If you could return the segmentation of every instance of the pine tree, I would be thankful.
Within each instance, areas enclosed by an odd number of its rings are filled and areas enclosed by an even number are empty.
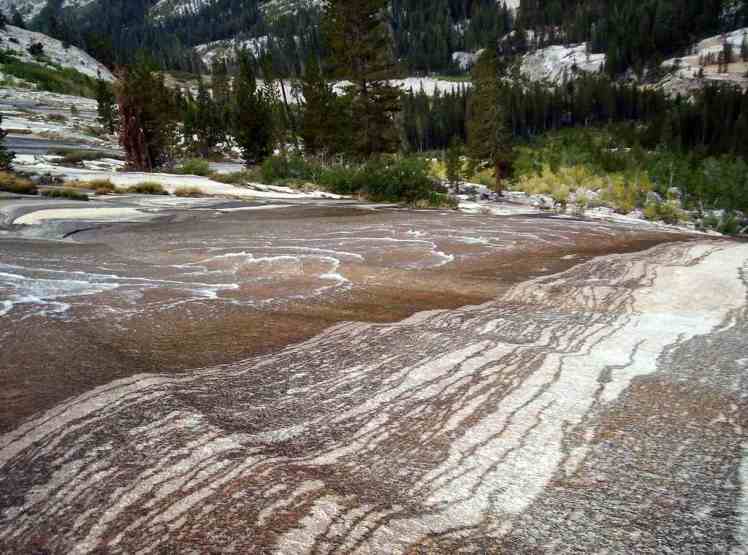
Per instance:
[[[390,32],[384,19],[387,0],[330,0],[325,11],[323,27],[332,55],[332,62],[339,76],[350,80],[352,84],[346,91],[351,97],[353,119],[355,123],[354,136],[351,152],[355,157],[368,158],[381,153],[394,152],[398,149],[400,135],[397,128],[397,114],[401,110],[399,90],[389,84],[387,80],[395,76],[395,71]]]
[[[178,114],[175,98],[172,92],[165,86],[163,76],[153,72],[153,65],[141,60],[138,64],[121,69],[115,91],[121,119],[119,127],[120,143],[125,150],[127,166],[132,169],[148,171],[164,166],[172,160]]]
[[[457,194],[459,194],[459,185],[462,179],[462,159],[463,147],[462,143],[458,137],[455,136],[451,139],[449,147],[446,152],[446,176],[449,183],[454,186]]]
[[[0,170],[10,170],[12,161],[15,156],[15,154],[7,149],[5,143],[5,139],[8,134],[8,132],[2,128],[2,116],[0,113]]]
[[[198,81],[198,93],[194,105],[191,126],[192,136],[195,140],[195,146],[198,154],[203,157],[209,156],[213,151],[222,138],[224,130],[217,108],[201,76]]]
[[[503,105],[502,88],[499,78],[499,59],[494,49],[487,49],[480,57],[473,69],[473,78],[474,88],[469,108],[468,131],[468,145],[471,158],[489,161],[494,168],[496,183],[496,192],[500,194],[503,188],[503,180],[507,175],[512,153],[512,137],[505,124],[506,111]]]
[[[287,103],[281,101],[279,94],[281,90],[285,92],[285,88],[281,79],[277,79],[273,67],[273,58],[269,53],[265,53],[260,60],[260,65],[264,83],[261,92],[271,115],[273,136],[272,137],[272,143],[277,145],[284,154],[289,140],[296,145],[297,141],[295,135],[291,122],[290,108],[288,109]]]
[[[227,67],[225,60],[220,60],[213,63],[211,86],[212,96],[218,118],[223,129],[228,130],[230,126],[232,96]],[[226,133],[224,131],[224,141],[226,137]]]
[[[236,79],[234,87],[235,98],[234,137],[242,153],[243,159],[247,165],[261,163],[272,154],[274,133],[272,107],[271,103],[263,91],[257,88],[256,76],[252,61],[247,53],[243,52],[239,57],[239,73]]]
[[[115,134],[118,124],[118,115],[115,95],[110,84],[99,78],[96,84],[96,89],[97,111],[98,115],[97,119],[100,124],[109,134]]]
[[[346,145],[344,141],[346,130],[350,130],[352,126],[348,113],[343,104],[344,100],[340,98],[335,94],[331,85],[325,80],[316,57],[312,57],[307,63],[302,78],[301,85],[304,102],[301,124],[301,137],[303,141],[305,152],[314,155],[322,153],[333,155],[343,151]]]

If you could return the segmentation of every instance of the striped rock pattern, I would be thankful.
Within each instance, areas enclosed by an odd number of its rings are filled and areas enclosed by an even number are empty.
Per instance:
[[[32,419],[0,439],[0,551],[7,553],[442,553],[510,552],[743,553],[748,546],[747,378],[748,374],[748,244],[696,242],[660,246],[647,252],[598,258],[560,274],[521,283],[493,302],[457,310],[422,313],[395,325],[341,324],[314,339],[272,355],[176,377],[141,375],[95,389]]]

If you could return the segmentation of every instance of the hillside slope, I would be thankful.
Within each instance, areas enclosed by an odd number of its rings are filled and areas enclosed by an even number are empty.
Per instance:
[[[54,69],[65,68],[72,69],[94,79],[100,78],[109,81],[114,80],[111,72],[103,65],[84,51],[74,46],[64,44],[60,41],[44,34],[26,30],[7,24],[6,28],[0,29],[0,45],[6,54],[11,54],[22,62],[39,64]],[[42,44],[42,53],[37,56],[31,55],[29,48],[35,44]]]

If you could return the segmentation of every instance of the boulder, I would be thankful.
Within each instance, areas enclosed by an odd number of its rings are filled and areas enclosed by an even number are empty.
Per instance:
[[[646,204],[654,204],[658,205],[663,203],[663,199],[661,195],[656,192],[652,191],[647,194],[646,200]]]

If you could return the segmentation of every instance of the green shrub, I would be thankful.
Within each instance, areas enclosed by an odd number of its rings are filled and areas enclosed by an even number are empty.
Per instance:
[[[58,93],[95,98],[96,86],[96,81],[92,78],[81,73],[71,68],[54,67],[31,62],[24,62],[10,54],[4,53],[0,58],[0,68],[5,75],[9,75],[35,84],[42,90]]]
[[[681,209],[671,202],[659,203],[661,204],[653,203],[648,204],[644,209],[644,215],[646,219],[653,221],[661,221],[667,224],[676,225],[685,219],[685,215]]]
[[[8,172],[0,172],[0,191],[3,191],[16,194],[29,195],[36,195],[38,191],[36,184],[28,179],[20,177]]]
[[[261,169],[253,166],[251,169],[247,169],[239,172],[225,173],[212,173],[209,177],[213,180],[221,183],[235,185],[245,185],[251,183],[260,183],[262,180]]]
[[[318,182],[324,189],[337,194],[344,195],[350,195],[357,192],[354,182],[356,173],[355,169],[343,166],[334,166],[323,169],[320,174]]]
[[[157,195],[168,195],[168,192],[164,189],[162,185],[156,182],[143,182],[130,187],[126,189],[128,193],[138,194]]]
[[[176,170],[176,173],[186,175],[209,176],[211,173],[209,162],[205,160],[196,158],[184,161]]]
[[[414,204],[418,201],[432,202],[438,206],[452,206],[454,201],[433,196],[435,184],[431,177],[433,170],[431,163],[423,158],[386,159],[371,161],[363,165],[351,166],[338,165],[332,166],[324,166],[313,160],[309,162],[298,156],[287,157],[273,156],[264,162],[261,169],[263,183],[278,183],[302,189],[306,183],[312,183],[330,192],[342,195],[359,195],[376,202],[403,202]],[[224,182],[233,183],[239,179],[231,175],[223,178]]]
[[[420,199],[411,204],[416,208],[422,209],[433,208],[438,208],[457,209],[459,206],[459,201],[455,197],[443,193],[433,192],[428,195],[428,198]]]
[[[272,184],[282,180],[291,179],[312,181],[316,181],[319,177],[321,169],[319,165],[313,162],[304,160],[302,156],[271,156],[264,161],[261,168],[262,183]]]
[[[428,166],[425,160],[418,158],[404,158],[390,164],[384,164],[377,162],[367,164],[360,173],[364,184],[361,189],[365,196],[375,201],[399,202],[403,201],[411,203],[423,199],[429,199],[434,190],[434,184],[428,174]]]
[[[79,191],[72,189],[50,189],[42,191],[41,195],[45,197],[52,198],[58,198],[70,200],[81,201],[88,201],[89,199],[88,195]]]
[[[721,220],[716,230],[726,235],[733,235],[737,234],[740,230],[739,222],[737,217],[734,212],[728,212]]]
[[[710,214],[704,217],[701,223],[701,228],[713,230],[726,235],[736,235],[740,230],[740,226],[739,221],[735,213],[731,211],[726,211],[720,217],[713,213]]]

